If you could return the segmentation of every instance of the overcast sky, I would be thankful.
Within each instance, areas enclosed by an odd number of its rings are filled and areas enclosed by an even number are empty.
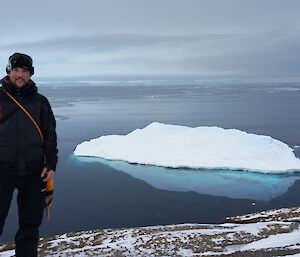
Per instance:
[[[4,73],[8,58],[13,52],[23,52],[32,55],[36,72],[35,77],[98,76],[128,75],[133,77],[137,75],[186,76],[205,78],[245,79],[249,78],[260,79],[266,78],[279,79],[300,79],[300,0],[205,0],[82,0],[53,0],[49,1],[33,0],[25,1],[6,1],[1,3],[2,36],[0,46],[0,68]]]

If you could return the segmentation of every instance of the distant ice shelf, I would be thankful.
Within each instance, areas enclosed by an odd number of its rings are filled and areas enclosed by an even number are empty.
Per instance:
[[[83,142],[76,147],[74,154],[78,156],[84,156],[99,157],[110,160],[119,160],[133,163],[151,165],[173,168],[210,169],[222,169],[251,171],[265,173],[287,173],[300,171],[300,160],[294,156],[293,149],[286,144],[269,136],[253,134],[236,129],[225,129],[218,127],[213,127],[201,126],[193,128],[184,126],[165,124],[154,122],[142,129],[137,129],[126,135],[114,135],[102,136],[98,138]]]

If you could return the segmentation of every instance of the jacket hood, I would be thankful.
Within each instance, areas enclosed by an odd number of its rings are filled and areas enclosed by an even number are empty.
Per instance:
[[[18,88],[11,83],[9,76],[5,76],[0,82],[1,83],[3,88],[11,93],[15,94],[15,95],[19,93],[24,96],[34,92],[37,92],[37,88],[34,82],[31,80],[24,86],[22,88]]]

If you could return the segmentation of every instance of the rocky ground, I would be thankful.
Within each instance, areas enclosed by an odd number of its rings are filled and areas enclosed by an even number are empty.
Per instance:
[[[236,256],[240,257],[247,256],[300,256],[300,207],[272,210],[251,214],[225,218],[223,224],[185,224],[131,228],[115,229],[109,229],[71,233],[41,239],[39,246],[39,256],[145,256]],[[0,246],[0,256],[14,256],[14,247],[13,243],[7,243]]]

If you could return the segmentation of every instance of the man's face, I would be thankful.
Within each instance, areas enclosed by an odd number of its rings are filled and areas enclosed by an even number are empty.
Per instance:
[[[27,84],[30,81],[31,75],[30,71],[27,70],[20,67],[16,67],[11,70],[8,75],[10,78],[11,83],[16,86],[16,87],[21,88]]]

